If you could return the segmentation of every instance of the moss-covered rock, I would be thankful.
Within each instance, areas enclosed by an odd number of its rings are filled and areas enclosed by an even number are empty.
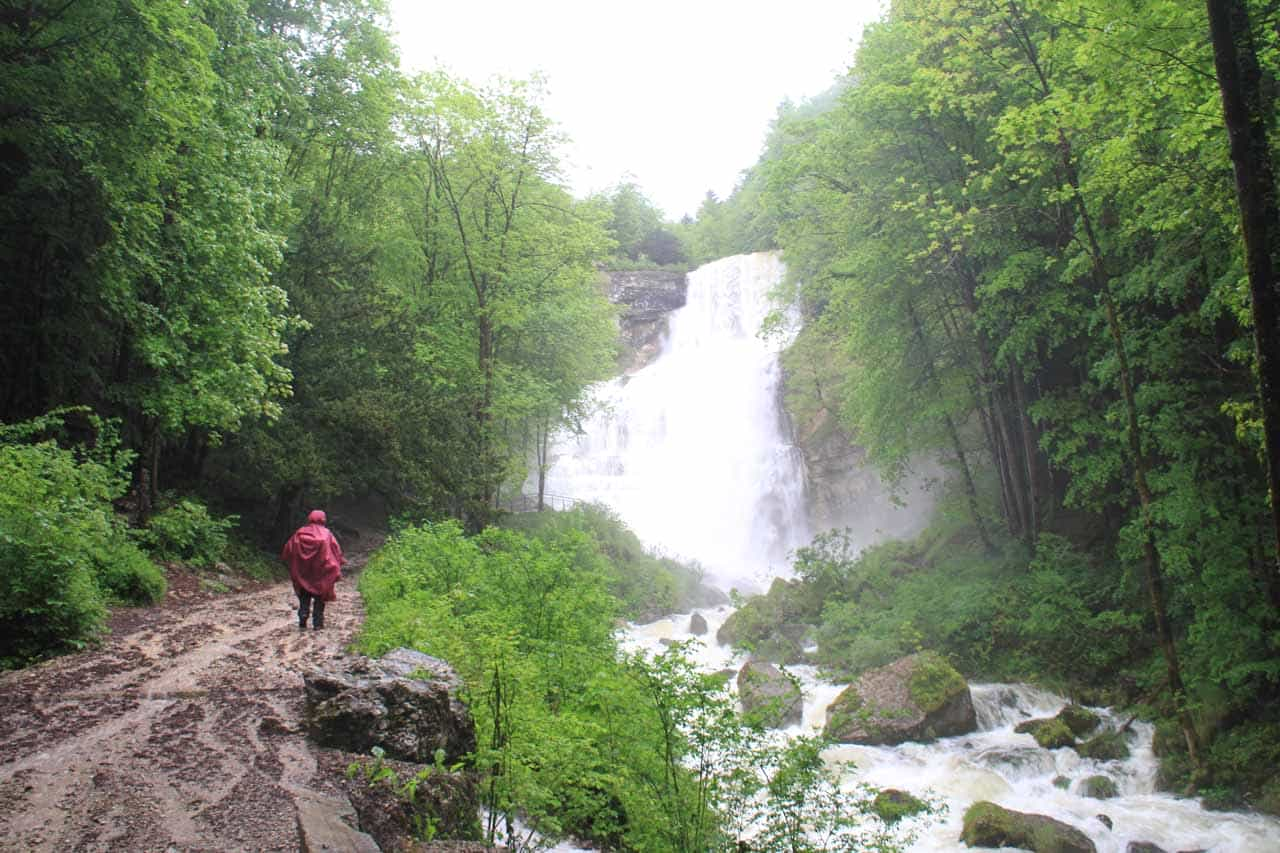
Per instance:
[[[987,801],[980,801],[970,806],[965,812],[961,839],[967,846],[990,848],[1010,847],[1021,848],[1039,853],[1096,853],[1096,846],[1081,830],[1046,816],[1012,811]]]
[[[895,789],[884,789],[879,792],[871,804],[871,810],[887,824],[893,824],[902,819],[926,810],[928,806],[925,802],[907,792]]]
[[[1052,780],[1052,784],[1056,787],[1062,790],[1069,790],[1071,783],[1070,778],[1062,775],[1058,775]]]
[[[772,664],[749,659],[743,666],[737,676],[738,691],[746,719],[767,728],[781,728],[799,723],[802,719],[803,701],[801,690],[793,678]]]
[[[1131,754],[1124,734],[1118,731],[1109,731],[1095,736],[1081,744],[1075,746],[1077,753],[1083,757],[1099,761],[1120,761],[1128,759]]]
[[[1263,785],[1255,802],[1256,808],[1263,813],[1275,816],[1280,816],[1280,775]]]
[[[727,618],[715,634],[718,643],[752,651],[754,657],[778,663],[793,663],[803,661],[805,644],[813,633],[812,623],[816,621],[817,613],[804,585],[799,582],[776,579],[766,594],[752,597]]]
[[[1088,777],[1082,782],[1080,790],[1081,796],[1097,799],[1110,799],[1118,796],[1118,788],[1114,780],[1107,776],[1098,774]]]
[[[953,697],[968,690],[968,686],[961,675],[940,655],[933,653],[921,653],[917,658],[910,676],[908,688],[913,702],[927,713],[933,713],[944,707]]]
[[[1081,737],[1092,732],[1097,729],[1101,722],[1099,716],[1094,712],[1083,706],[1075,704],[1067,704],[1055,717],[1065,724],[1075,737]]]
[[[976,718],[969,689],[961,676],[939,655],[933,652],[922,652],[899,660],[887,666],[868,671],[837,697],[828,709],[825,735],[838,742],[886,745],[964,734],[976,730]]]
[[[1029,720],[1019,724],[1015,728],[1015,732],[1028,734],[1032,735],[1041,747],[1047,749],[1053,749],[1075,745],[1075,738],[1067,724],[1056,718],[1050,718]]]

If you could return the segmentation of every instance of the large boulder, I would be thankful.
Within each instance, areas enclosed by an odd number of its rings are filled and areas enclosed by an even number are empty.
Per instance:
[[[811,601],[806,586],[798,581],[775,579],[766,594],[753,596],[729,616],[717,631],[716,637],[718,644],[750,649],[753,657],[780,663],[800,663],[805,661],[805,646],[811,641],[814,630],[813,622],[818,612],[820,602]]]
[[[1012,811],[987,801],[978,801],[965,811],[961,841],[971,847],[997,848],[1006,847],[1020,848],[1038,853],[1096,853],[1096,847],[1084,832],[1070,825],[1046,816]]]
[[[320,745],[363,754],[377,746],[384,750],[387,757],[424,764],[435,763],[437,750],[442,750],[444,763],[458,763],[477,748],[474,722],[467,707],[459,699],[460,677],[445,661],[402,647],[375,660],[360,656],[337,658],[304,670],[306,728],[310,737]]]
[[[840,694],[828,709],[825,735],[838,742],[874,745],[887,745],[965,734],[976,730],[977,722],[969,687],[957,671],[936,652],[922,652],[901,659],[884,667],[866,672],[852,685]]]
[[[748,660],[737,674],[738,693],[746,717],[768,728],[782,728],[800,723],[803,715],[803,699],[801,691],[794,679],[772,664],[767,662]]]
[[[691,614],[688,628],[690,635],[699,636],[705,635],[709,629],[708,624],[704,616],[699,612],[696,611]]]
[[[1067,704],[1055,717],[1065,724],[1076,737],[1081,737],[1090,733],[1097,729],[1101,722],[1099,716],[1091,710],[1078,704]]]

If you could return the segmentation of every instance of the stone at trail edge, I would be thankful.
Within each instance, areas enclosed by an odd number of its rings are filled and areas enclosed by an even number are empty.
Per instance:
[[[378,853],[381,849],[370,835],[352,827],[347,821],[354,820],[355,814],[353,807],[345,799],[304,796],[296,800],[296,815],[302,853],[323,853],[327,851],[349,851],[353,853]]]
[[[961,839],[967,846],[989,848],[1012,847],[1030,850],[1036,853],[1096,853],[1096,847],[1086,834],[1072,826],[1044,815],[1023,813],[1007,809],[988,801],[980,801],[971,805],[965,812]]]
[[[475,774],[468,771],[450,772],[407,762],[362,757],[355,762],[361,767],[346,780],[344,786],[358,815],[360,828],[370,834],[382,851],[419,849],[413,839],[414,833],[429,825],[432,829],[434,841],[475,841],[483,837],[479,815],[479,790]],[[369,772],[374,768],[392,771],[393,776],[372,780]],[[416,778],[417,782],[412,797],[405,796],[401,787]]]
[[[886,666],[866,672],[852,685],[840,694],[828,709],[824,734],[836,742],[872,745],[893,745],[909,741],[920,741],[969,733],[977,729],[977,721],[969,688],[960,675],[939,655],[933,652],[922,652],[898,660]]]
[[[768,662],[748,660],[737,674],[739,698],[743,706],[745,717],[758,719],[767,728],[782,728],[797,724],[801,721],[803,712],[803,696],[795,681],[779,668]]]
[[[457,763],[476,749],[476,734],[470,711],[457,697],[462,681],[445,661],[402,647],[374,660],[361,656],[341,657],[304,669],[305,722],[308,735],[318,744],[365,755],[375,746],[381,747],[388,757],[425,764],[434,763],[436,750],[443,750],[445,764]]]

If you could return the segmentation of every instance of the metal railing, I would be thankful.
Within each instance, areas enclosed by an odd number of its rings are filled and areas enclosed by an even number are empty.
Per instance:
[[[569,510],[576,506],[580,501],[571,497],[547,493],[543,494],[542,506],[538,507],[538,495],[522,493],[501,501],[501,507],[509,512],[516,513],[536,512],[542,510],[564,511]]]

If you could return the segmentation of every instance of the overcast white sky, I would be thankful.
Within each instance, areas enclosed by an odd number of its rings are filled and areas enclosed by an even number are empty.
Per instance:
[[[848,67],[863,26],[880,16],[881,0],[789,0],[764,4],[755,0],[645,0],[627,4],[605,0],[391,0],[394,26],[406,71],[441,67],[479,84],[496,75],[524,79],[536,71],[547,77],[549,93],[545,108],[572,142],[564,157],[567,179],[578,196],[609,187],[628,176],[672,219],[694,212],[708,189],[726,197],[741,171],[757,161],[769,124],[784,96],[796,101],[821,93]]]

